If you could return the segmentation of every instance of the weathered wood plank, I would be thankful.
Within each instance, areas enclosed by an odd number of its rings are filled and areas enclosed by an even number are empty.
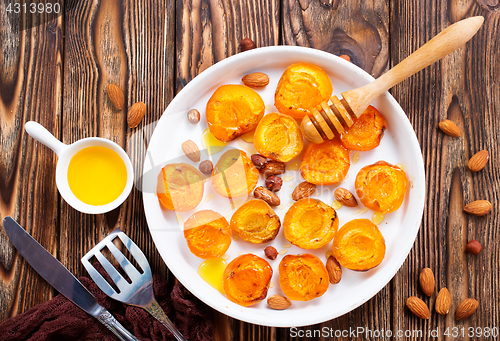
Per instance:
[[[61,62],[63,42],[61,17],[48,22],[44,16],[34,15],[21,16],[8,18],[4,2],[0,2],[0,9],[0,81],[0,220],[7,216],[11,216],[17,221],[36,239],[51,252],[57,256],[58,250],[58,197],[55,181],[56,156],[50,149],[37,142],[24,132],[24,123],[30,120],[38,121],[56,136],[60,135],[62,80]],[[0,235],[0,321],[23,312],[33,305],[44,302],[53,296],[53,290],[24,260],[15,249],[2,228]],[[21,30],[30,25],[34,28]]]

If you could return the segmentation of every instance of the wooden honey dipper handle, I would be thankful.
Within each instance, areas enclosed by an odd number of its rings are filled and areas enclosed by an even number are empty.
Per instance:
[[[340,101],[336,96],[332,96],[330,100],[321,104],[302,120],[301,129],[305,138],[312,143],[320,143],[327,139],[332,139],[336,133],[341,134],[344,129],[341,124],[339,117],[350,127],[353,123],[350,116],[359,118],[374,99],[400,82],[459,48],[472,38],[484,22],[484,18],[480,15],[462,20],[448,27],[418,49],[409,56],[380,77],[368,84],[359,88],[341,93],[343,97]]]

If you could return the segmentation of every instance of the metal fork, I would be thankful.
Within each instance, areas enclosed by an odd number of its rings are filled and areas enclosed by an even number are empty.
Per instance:
[[[166,315],[156,300],[152,288],[152,278],[150,266],[144,254],[134,242],[124,233],[120,229],[116,229],[86,254],[81,260],[84,266],[94,281],[105,294],[118,301],[131,305],[141,307],[147,311],[167,328],[175,337],[178,341],[186,341],[186,340]],[[129,251],[131,256],[136,260],[143,272],[142,275],[115,245],[112,241],[117,237],[121,240],[123,244]],[[105,246],[109,249],[131,281],[130,284],[106,258],[101,251]],[[118,293],[95,268],[89,261],[94,255],[108,274],[118,289]]]

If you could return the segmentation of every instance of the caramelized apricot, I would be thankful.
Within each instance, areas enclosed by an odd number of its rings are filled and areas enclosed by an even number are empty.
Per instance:
[[[303,249],[317,249],[329,243],[333,238],[338,228],[339,220],[335,210],[318,199],[305,198],[294,203],[286,213],[283,222],[285,237],[291,243]]]
[[[394,212],[400,207],[404,199],[406,193],[408,180],[404,171],[398,167],[390,164],[384,161],[379,161],[377,163],[363,167],[358,173],[356,177],[355,184],[356,192],[363,205],[375,211],[386,213]]]
[[[203,175],[197,169],[190,165],[185,163],[176,163],[167,165],[162,168],[158,177],[157,188],[157,196],[161,205],[168,210],[173,210],[181,212],[193,209],[201,202],[204,191],[204,186]]]
[[[329,99],[333,90],[331,82],[327,74],[319,67],[311,64],[303,63],[298,63],[290,66],[286,69],[279,80],[275,94],[275,105],[280,113],[289,115],[298,120],[305,116],[320,103]]]
[[[342,145],[349,149],[363,151],[367,151],[376,148],[380,143],[382,137],[387,126],[386,122],[384,118],[374,106],[369,106],[359,118],[355,120],[354,124],[349,129],[344,131],[341,136]]]
[[[265,110],[265,105],[259,94],[247,86],[230,84],[220,86],[213,94],[209,100],[206,107],[206,117],[209,128],[213,135],[218,139],[226,142],[232,140],[241,135],[254,129],[264,114]]]
[[[271,113],[264,116],[257,126],[254,136],[254,143],[255,147],[260,154],[274,160],[282,162],[287,162],[299,155],[303,148],[303,138],[298,124],[294,119],[287,115],[276,113]]]
[[[348,150],[338,141],[334,139],[320,144],[311,144],[306,148],[300,167],[300,172],[302,176],[307,182],[319,185],[329,185],[337,183],[344,179],[346,176],[350,167],[350,158]]]
[[[378,228],[373,222],[368,219],[355,219],[342,226],[336,234],[333,241],[333,252],[335,257],[342,266],[352,270],[363,271],[368,270],[380,264],[384,258],[386,248],[384,239]]]
[[[236,258],[227,265],[223,275],[223,286],[225,293],[230,300],[242,306],[251,306],[261,301],[266,298],[273,272],[272,268],[266,260],[252,254],[244,254]]]
[[[279,265],[279,279],[282,290],[289,299],[299,301],[308,301],[321,296],[325,293],[329,286],[329,280],[328,273],[324,264],[319,258],[311,254],[300,254],[298,255],[288,255],[283,258]]]
[[[246,202],[235,211],[231,219],[230,224],[231,230],[239,234],[243,240],[255,243],[262,243],[274,240],[279,231],[281,225],[280,220],[269,204],[262,200],[258,199],[253,199]]]
[[[259,172],[245,152],[237,149],[231,149],[222,154],[212,172],[212,185],[217,193],[223,196],[230,198],[245,196],[252,192],[256,186],[259,178]]]
[[[184,236],[191,252],[198,257],[205,259],[211,258],[215,258],[223,256],[231,244],[231,230],[227,221],[223,216],[216,212],[211,210],[203,210],[195,213],[187,219],[184,225]]]

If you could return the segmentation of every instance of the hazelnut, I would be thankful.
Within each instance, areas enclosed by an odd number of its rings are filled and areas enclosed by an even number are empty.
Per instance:
[[[350,56],[348,55],[340,55],[339,57],[346,60],[350,62],[351,60]]]
[[[268,259],[273,260],[277,258],[278,254],[278,252],[275,247],[271,246],[269,246],[264,249],[264,251],[265,255]]]
[[[480,243],[476,240],[470,240],[466,246],[466,251],[471,254],[476,255],[482,250],[482,247]]]
[[[204,174],[209,175],[211,174],[213,169],[213,165],[211,161],[210,160],[206,160],[202,162],[201,162],[199,166],[199,170]]]
[[[268,160],[267,162],[267,158],[259,154],[253,154],[252,156],[251,154],[251,159],[257,169],[262,169],[266,167]]]
[[[279,177],[273,175],[271,176],[270,176],[265,180],[265,184],[268,189],[273,192],[276,192],[280,190],[282,186],[283,182],[283,180]]]
[[[249,38],[245,38],[240,41],[241,52],[253,49],[256,47],[254,42],[250,39]]]
[[[192,124],[197,124],[200,120],[200,114],[198,110],[196,109],[192,109],[187,112],[188,121]]]

